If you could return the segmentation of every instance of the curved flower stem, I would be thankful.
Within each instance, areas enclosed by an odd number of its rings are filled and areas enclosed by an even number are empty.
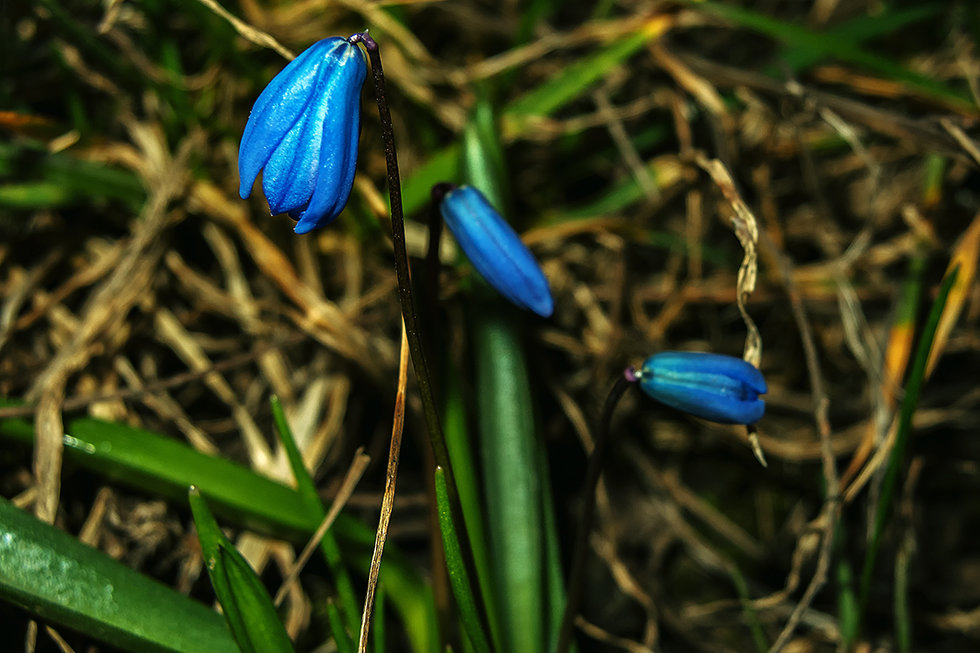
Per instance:
[[[386,160],[388,189],[390,200],[392,239],[400,305],[412,360],[436,465],[444,470],[453,520],[457,525],[460,542],[471,579],[476,577],[468,536],[465,529],[461,506],[449,455],[439,416],[418,324],[409,263],[406,246],[400,182],[391,115],[386,98],[384,77],[378,45],[366,32],[350,36],[348,40],[351,44],[362,43],[370,58]]]
[[[638,381],[631,366],[624,371],[608,394],[602,412],[595,442],[588,461],[583,499],[582,511],[576,536],[568,586],[567,600],[561,623],[556,649],[556,653],[565,653],[571,644],[573,625],[582,596],[585,564],[589,535],[595,507],[595,494],[609,437],[610,427],[613,413],[621,398],[628,388]]]
[[[362,42],[370,57],[384,145],[388,178],[393,247],[399,298],[413,364],[436,463],[445,469],[447,477],[451,480],[450,462],[432,389],[431,379],[421,340],[405,241],[404,217],[402,207],[400,181],[391,117],[385,94],[385,83],[378,45],[367,33],[352,35],[349,40],[353,43]],[[455,483],[449,483],[450,495],[454,493]]]

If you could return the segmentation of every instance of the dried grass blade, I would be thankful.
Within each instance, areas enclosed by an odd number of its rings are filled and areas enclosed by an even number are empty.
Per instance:
[[[380,571],[381,559],[387,536],[388,527],[393,509],[402,435],[404,424],[406,388],[409,353],[406,326],[402,321],[397,387],[385,487],[380,516],[370,568],[365,601],[362,616],[358,647],[359,653],[366,653],[368,636],[372,619],[375,594]]]

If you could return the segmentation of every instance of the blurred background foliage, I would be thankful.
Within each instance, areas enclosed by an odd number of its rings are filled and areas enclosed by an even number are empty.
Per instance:
[[[13,650],[234,650],[218,614],[200,607],[215,601],[186,495],[194,483],[237,550],[273,596],[338,492],[360,446],[371,460],[324,543],[277,610],[296,651],[352,650],[382,487],[397,372],[399,323],[378,120],[366,88],[358,175],[349,207],[336,223],[305,238],[293,235],[289,218],[269,216],[261,195],[238,199],[237,147],[251,104],[289,55],[326,36],[368,30],[381,45],[403,176],[409,247],[421,280],[430,187],[440,181],[477,184],[501,208],[542,263],[555,297],[555,315],[544,321],[497,303],[445,241],[438,287],[424,285],[423,313],[476,565],[477,621],[457,618],[444,569],[431,457],[411,383],[401,472],[374,627],[374,650],[482,649],[464,633],[480,620],[496,650],[549,650],[560,615],[586,457],[604,395],[623,368],[665,348],[741,355],[747,332],[735,301],[747,216],[757,229],[757,283],[745,306],[762,334],[761,366],[771,387],[758,435],[769,466],[756,463],[743,430],[685,418],[629,393],[614,420],[615,441],[600,490],[578,636],[579,650],[682,651],[973,650],[980,635],[980,588],[974,533],[978,520],[978,355],[980,211],[980,8],[972,0],[663,2],[655,0],[396,1],[8,0],[0,5],[0,509],[0,628]],[[228,553],[228,539],[212,527],[204,549]],[[276,428],[270,395],[278,396],[292,434]]]

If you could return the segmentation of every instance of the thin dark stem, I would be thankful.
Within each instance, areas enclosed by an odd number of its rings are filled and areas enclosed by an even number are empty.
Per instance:
[[[628,388],[637,381],[632,368],[628,368],[609,392],[603,408],[594,445],[588,461],[583,499],[582,511],[576,536],[568,586],[568,594],[560,628],[556,649],[556,653],[566,653],[571,643],[574,620],[582,597],[586,556],[588,548],[588,542],[595,506],[595,494],[609,437],[610,427],[613,413],[621,398]]]
[[[386,99],[384,75],[377,43],[365,33],[352,35],[348,40],[353,43],[362,42],[370,57],[386,159],[392,230],[392,239],[400,305],[404,320],[413,364],[415,370],[425,417],[437,465],[444,467],[448,478],[452,478],[450,461],[432,389],[431,379],[420,336],[406,245],[399,173],[390,111]],[[455,487],[454,483],[449,483],[450,487]]]
[[[390,201],[392,240],[399,299],[411,356],[435,462],[444,469],[453,521],[458,525],[458,535],[470,577],[477,578],[454,475],[433,392],[433,388],[419,328],[406,244],[399,172],[390,110],[386,99],[385,82],[378,44],[365,32],[349,36],[348,41],[353,44],[363,43],[370,59],[387,166],[387,182]],[[478,602],[480,593],[475,593]]]

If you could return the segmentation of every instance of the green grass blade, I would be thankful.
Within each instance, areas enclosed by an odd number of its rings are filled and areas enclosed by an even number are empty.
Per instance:
[[[853,41],[830,32],[818,33],[800,26],[732,5],[702,0],[690,3],[699,9],[722,17],[746,28],[766,35],[780,42],[792,44],[798,48],[810,51],[816,59],[834,59],[857,65],[893,80],[901,82],[910,88],[944,101],[962,110],[970,110],[975,108],[968,97],[927,76],[913,72],[887,58],[873,54],[854,45]]]
[[[948,296],[957,277],[957,270],[955,269],[946,276],[932,306],[921,336],[907,381],[899,418],[899,422],[895,443],[889,456],[875,512],[872,536],[865,556],[861,578],[860,603],[862,615],[869,599],[870,585],[881,536],[890,514],[895,490],[899,475],[904,468],[905,452],[911,431],[912,421],[918,402],[924,380],[928,358],[940,319]]]
[[[271,396],[270,403],[273,419],[280,442],[285,452],[295,480],[298,492],[304,502],[314,512],[323,507],[314,481],[306,468],[281,403],[277,396]]]
[[[489,653],[492,649],[487,635],[484,630],[475,596],[476,585],[469,576],[451,513],[448,494],[448,489],[444,470],[438,466],[435,471],[435,486],[439,524],[443,542],[446,563],[452,589],[458,607],[460,620],[471,644],[478,653]]]
[[[861,43],[879,36],[885,35],[934,15],[940,10],[938,5],[924,5],[916,7],[872,16],[859,16],[826,31],[833,38],[852,43]],[[785,49],[781,59],[790,69],[797,72],[813,66],[826,58],[826,52],[806,47],[799,47],[790,42]]]
[[[922,200],[925,207],[930,208],[934,207],[941,201],[943,192],[943,185],[947,168],[947,162],[946,158],[938,154],[930,154],[925,157],[923,164],[923,189]]]
[[[481,190],[493,206],[505,212],[508,206],[509,190],[505,173],[505,163],[502,145],[499,140],[493,108],[483,92],[475,108],[473,115],[464,130],[461,153],[463,178]]]
[[[407,216],[415,213],[428,205],[432,186],[438,183],[456,178],[459,164],[459,147],[454,145],[443,149],[430,157],[425,163],[406,177],[402,184],[402,194],[403,210]]]
[[[479,483],[480,478],[477,469],[464,407],[461,389],[462,383],[456,370],[448,369],[447,377],[443,426],[452,465],[456,475],[457,486],[465,524],[468,534],[479,586],[493,641],[499,643],[499,631],[497,611],[492,586],[492,579]]]
[[[499,594],[502,590],[492,565],[481,493],[477,485],[480,475],[475,471],[473,446],[474,440],[470,438],[463,413],[462,399],[458,387],[447,396],[447,410],[454,405],[458,407],[458,422],[463,431],[457,438],[456,454],[471,471],[467,484],[467,501],[464,505],[464,520],[469,530],[472,553],[491,634],[496,650],[506,650],[503,631],[506,620],[501,614],[501,606],[505,603]],[[494,111],[487,89],[483,88],[472,116],[464,131],[461,153],[463,179],[483,192],[492,205],[505,212],[509,203],[503,148],[498,135]],[[482,279],[474,274],[474,279],[483,292],[490,292]]]
[[[844,555],[835,555],[834,558],[838,561],[836,565],[837,597],[837,618],[845,650],[851,650],[857,638],[860,625],[860,616],[858,596],[855,589],[853,567],[850,560]],[[840,523],[835,534],[835,551],[839,554],[843,548],[845,524]]]
[[[534,33],[535,28],[541,21],[545,20],[553,14],[560,2],[555,2],[555,0],[530,0],[525,3],[520,15],[520,21],[514,37],[514,41],[515,45],[523,44],[531,40]]]
[[[617,213],[630,206],[646,199],[644,191],[634,177],[630,177],[614,184],[602,196],[591,202],[572,210],[563,211],[557,218],[551,219],[548,222],[564,222],[574,220],[593,218]],[[669,188],[670,184],[664,182],[661,173],[658,169],[658,160],[653,160],[646,165],[648,171],[659,189]],[[666,127],[658,126],[663,136],[667,135]]]
[[[634,33],[615,38],[610,45],[563,68],[557,75],[513,102],[505,109],[503,117],[509,131],[522,134],[530,128],[529,118],[549,115],[581,95],[597,82],[606,77],[613,68],[621,64],[649,41],[661,33],[658,22],[652,22]]]
[[[742,606],[743,617],[751,632],[756,651],[763,653],[769,650],[769,643],[761,623],[758,612],[752,603],[752,597],[746,579],[736,564],[730,563],[727,567]]]
[[[345,624],[345,620],[341,612],[336,603],[332,600],[327,600],[326,606],[328,621],[333,640],[336,646],[338,653],[353,653],[356,649]]]
[[[74,197],[70,190],[59,184],[52,182],[35,182],[8,184],[0,185],[0,206],[12,209],[31,209],[54,208],[68,204]]]
[[[542,497],[542,510],[544,542],[545,590],[545,626],[548,636],[546,651],[552,651],[556,647],[566,599],[565,583],[555,510],[549,495],[546,491]],[[543,441],[539,439],[537,445],[537,457],[538,473],[542,488],[551,488],[550,472],[547,465],[547,457]]]
[[[294,649],[270,597],[261,581],[248,563],[221,531],[199,490],[192,486],[187,493],[209,575],[233,636],[243,652],[268,653],[292,653]]]
[[[317,515],[307,508],[296,491],[230,461],[201,454],[180,442],[135,427],[84,417],[69,421],[66,426],[65,451],[67,458],[149,493],[155,494],[183,503],[188,485],[196,485],[208,499],[211,508],[224,518],[264,533],[300,539],[318,526]],[[6,431],[14,420],[5,420],[0,426],[0,432]],[[33,428],[26,422],[28,441],[33,442]]]
[[[315,483],[304,463],[278,397],[274,396],[270,400],[274,422],[297,485],[297,491],[310,511],[325,517],[326,511],[318,494]],[[347,626],[343,636],[349,640],[349,644],[353,647],[352,634],[358,632],[360,615],[352,581],[343,563],[339,546],[331,528],[324,535],[319,545],[333,576],[340,602],[339,608]]]
[[[120,649],[152,653],[162,652],[201,653],[237,653],[238,649],[222,617],[211,609],[129,568],[100,551],[84,545],[70,535],[38,520],[0,497],[0,598],[24,608],[43,619],[87,634]]]

